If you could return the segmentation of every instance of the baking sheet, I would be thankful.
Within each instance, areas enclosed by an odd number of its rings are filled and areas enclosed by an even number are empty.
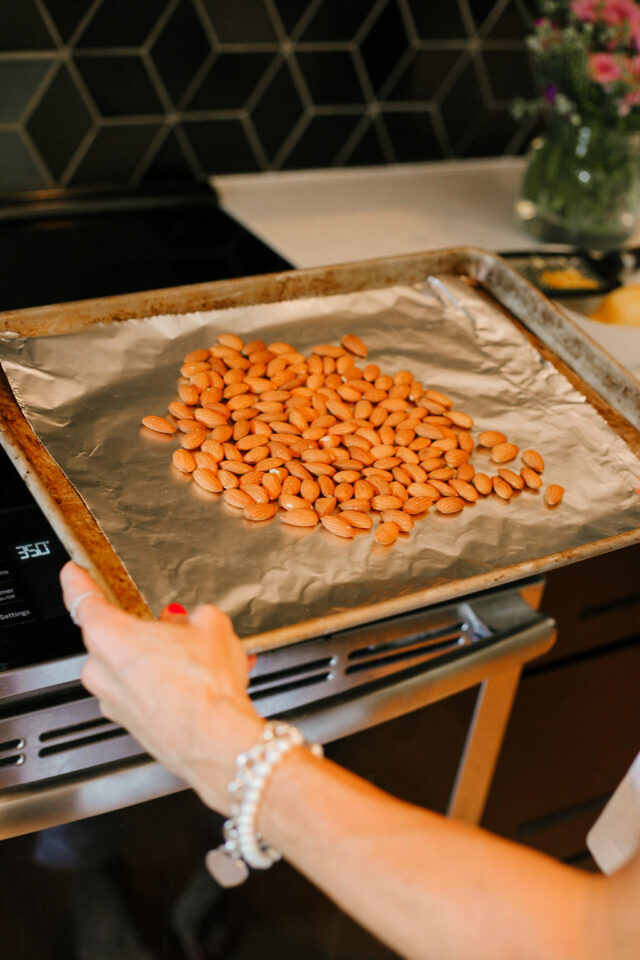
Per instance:
[[[215,602],[230,614],[240,635],[246,637],[360,606],[378,603],[564,551],[640,527],[640,462],[580,394],[539,354],[501,311],[458,278],[445,276],[441,290],[422,284],[231,309],[101,324],[69,335],[0,340],[0,358],[18,402],[37,434],[84,499],[154,613],[175,599],[190,607],[202,601]],[[276,519],[252,525],[217,496],[204,492],[170,466],[177,441],[139,428],[142,414],[164,413],[175,392],[181,358],[192,349],[212,344],[219,333],[230,331],[246,339],[286,340],[305,354],[318,342],[338,342],[346,331],[357,333],[369,346],[369,359],[391,374],[408,367],[420,382],[451,395],[457,407],[473,415],[477,429],[498,428],[523,449],[534,447],[546,458],[545,483],[560,482],[567,491],[560,507],[547,509],[540,494],[526,491],[505,502],[491,496],[448,518],[433,511],[390,549],[377,545],[371,532],[343,542],[323,529],[292,529]],[[472,461],[478,470],[496,473],[487,452],[475,451]]]

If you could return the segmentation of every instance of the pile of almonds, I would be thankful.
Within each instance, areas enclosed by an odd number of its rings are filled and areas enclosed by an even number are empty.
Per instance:
[[[487,430],[477,436],[477,446],[487,448],[498,473],[477,472],[469,460],[476,445],[471,433],[473,417],[455,408],[452,399],[437,390],[425,389],[408,370],[384,375],[376,364],[355,365],[369,354],[364,343],[356,335],[346,334],[339,345],[317,345],[307,358],[286,343],[247,342],[230,333],[220,335],[216,346],[192,351],[183,360],[177,398],[168,404],[168,417],[149,415],[142,418],[143,427],[164,434],[180,433],[180,448],[173,452],[173,466],[209,492],[221,493],[224,500],[251,521],[266,521],[280,512],[282,523],[311,528],[320,522],[331,534],[351,539],[357,530],[369,530],[378,518],[375,537],[380,544],[392,544],[400,533],[407,534],[432,506],[442,514],[457,514],[467,505],[492,493],[506,501],[522,489],[538,490],[542,485],[543,457],[534,450],[522,451],[520,473],[504,465],[514,462],[520,449],[499,431]],[[550,507],[559,503],[565,491],[556,483],[546,488],[545,499]]]

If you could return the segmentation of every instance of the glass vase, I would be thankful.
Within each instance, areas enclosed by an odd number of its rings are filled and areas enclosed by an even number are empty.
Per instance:
[[[640,135],[624,133],[605,127],[573,126],[567,122],[553,121],[546,135],[533,140],[519,198],[516,204],[516,215],[525,229],[542,242],[569,244],[595,250],[606,250],[618,246],[631,235],[636,225],[640,203]]]

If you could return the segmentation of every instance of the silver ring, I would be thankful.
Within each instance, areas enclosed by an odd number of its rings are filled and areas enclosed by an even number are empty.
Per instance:
[[[82,602],[90,596],[103,597],[104,595],[98,591],[92,589],[83,592],[76,597],[69,608],[69,614],[72,621],[76,626],[80,626],[77,616],[78,610]]]

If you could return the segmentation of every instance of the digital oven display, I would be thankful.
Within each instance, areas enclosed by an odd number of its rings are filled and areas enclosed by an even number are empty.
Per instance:
[[[82,651],[82,645],[78,630],[71,622],[62,602],[59,580],[59,571],[68,558],[67,553],[7,458],[3,455],[0,459],[3,498],[0,504],[0,672]]]

